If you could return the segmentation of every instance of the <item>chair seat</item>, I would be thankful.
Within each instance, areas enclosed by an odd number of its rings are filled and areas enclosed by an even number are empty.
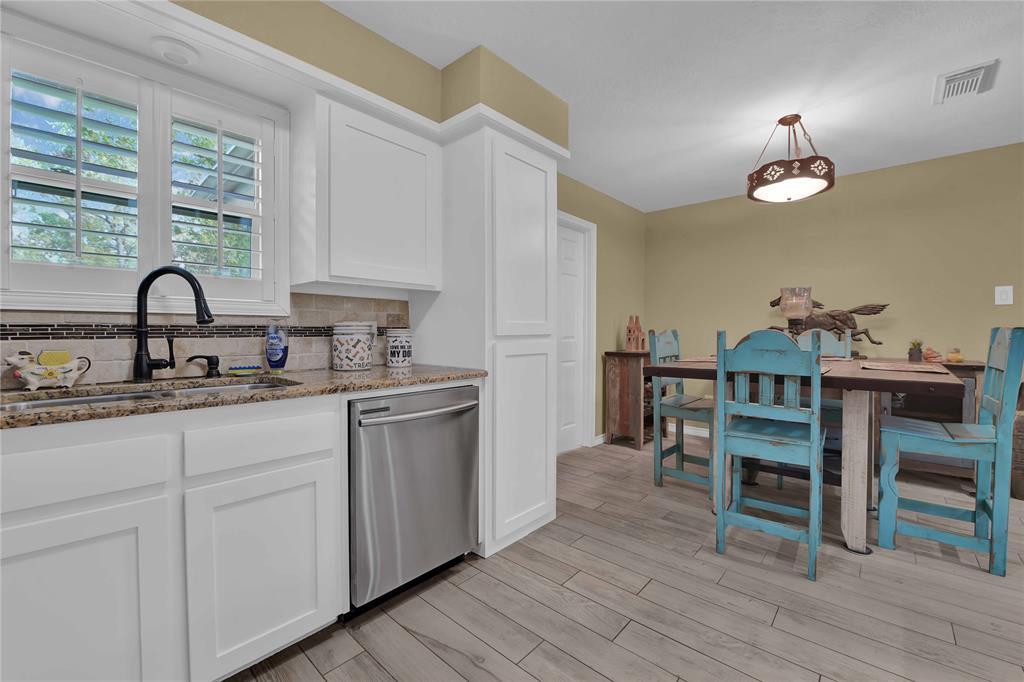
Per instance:
[[[661,398],[661,403],[662,407],[676,408],[689,407],[694,403],[702,401],[707,403],[707,408],[713,405],[711,401],[703,399],[698,396],[683,394],[675,394]]]
[[[732,418],[726,429],[726,436],[736,436],[804,445],[810,445],[810,425],[798,423],[754,418]],[[823,441],[826,429],[822,427],[821,432]]]
[[[933,422],[910,418],[886,416],[882,419],[880,429],[884,432],[893,432],[925,439],[946,442],[975,443],[995,443],[995,426],[989,425]]]

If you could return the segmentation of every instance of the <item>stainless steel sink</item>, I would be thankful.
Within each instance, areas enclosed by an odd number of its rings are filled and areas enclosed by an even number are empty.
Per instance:
[[[212,394],[219,395],[259,392],[269,390],[280,390],[294,384],[264,383],[233,384],[156,390],[135,391],[100,395],[90,395],[55,398],[42,398],[8,403],[0,405],[0,413],[85,405],[98,405],[114,403],[132,403],[153,400],[160,400]]]

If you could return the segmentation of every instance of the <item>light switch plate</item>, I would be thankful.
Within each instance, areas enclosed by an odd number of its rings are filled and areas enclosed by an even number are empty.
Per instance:
[[[1008,285],[1006,286],[995,286],[995,305],[1013,305],[1013,285]]]

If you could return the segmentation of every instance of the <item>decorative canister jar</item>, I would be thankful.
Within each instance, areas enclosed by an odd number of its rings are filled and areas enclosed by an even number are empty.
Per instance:
[[[411,331],[407,328],[393,328],[386,331],[387,351],[387,365],[392,368],[411,367],[412,363],[413,348]]]
[[[337,370],[348,371],[369,369],[372,365],[372,351],[376,333],[374,324],[363,322],[342,322],[334,325],[332,349],[332,369]]]

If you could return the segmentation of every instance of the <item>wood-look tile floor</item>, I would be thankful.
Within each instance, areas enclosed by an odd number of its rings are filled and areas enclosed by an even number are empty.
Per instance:
[[[667,478],[662,489],[652,486],[650,445],[642,452],[613,445],[566,452],[558,461],[558,519],[489,559],[473,558],[344,626],[334,625],[236,676],[238,680],[296,682],[479,680],[827,680],[1022,680],[1024,671],[1024,503],[1013,500],[1010,529],[1011,559],[1006,579],[985,573],[986,557],[929,541],[898,537],[899,549],[861,557],[840,546],[838,489],[825,487],[826,546],[820,552],[817,583],[805,580],[806,549],[793,542],[732,528],[725,555],[714,553],[714,522],[704,490]],[[969,506],[959,480],[931,475],[900,475],[905,492],[922,499]],[[806,485],[789,479],[781,492],[764,473],[750,495],[793,502],[806,498]],[[946,527],[966,529],[965,523],[939,521]],[[695,450],[707,444],[688,440]]]

